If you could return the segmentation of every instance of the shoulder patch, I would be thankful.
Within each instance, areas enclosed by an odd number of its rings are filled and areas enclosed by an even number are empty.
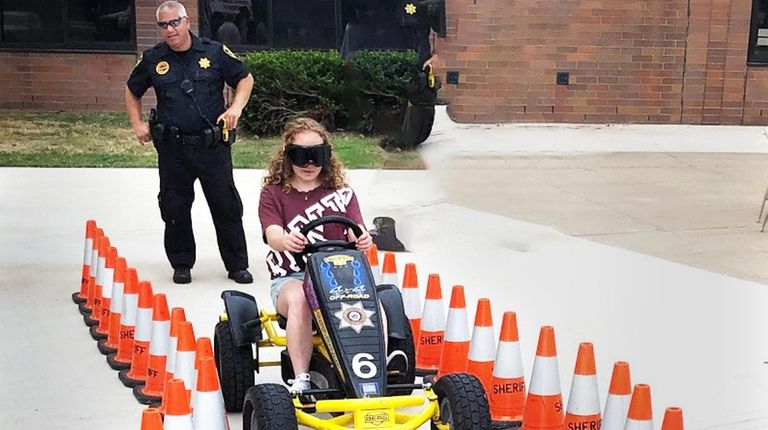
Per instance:
[[[239,59],[226,45],[222,44],[222,48],[225,53],[229,56],[239,61]]]
[[[135,69],[142,61],[143,59],[143,53],[139,53],[137,56],[137,60],[134,66]]]

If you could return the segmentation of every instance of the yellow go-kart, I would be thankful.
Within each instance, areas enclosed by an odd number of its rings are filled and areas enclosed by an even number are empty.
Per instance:
[[[285,319],[278,314],[259,310],[254,297],[242,292],[229,290],[222,293],[226,311],[216,326],[214,340],[215,357],[227,411],[243,413],[243,430],[286,430],[304,426],[316,429],[416,429],[429,421],[435,429],[490,429],[491,422],[487,398],[478,379],[469,374],[450,374],[441,376],[435,383],[415,383],[415,350],[411,328],[406,316],[399,290],[393,285],[375,285],[369,265],[363,253],[355,249],[354,243],[343,241],[326,241],[308,245],[296,259],[305,269],[304,290],[313,313],[315,329],[314,349],[310,364],[311,390],[292,394],[284,384],[264,383],[254,385],[255,373],[268,366],[280,366],[285,383],[294,377],[286,347],[287,339],[279,334],[278,327],[284,328]],[[348,227],[358,236],[363,232],[354,222],[342,217],[323,217],[309,223],[301,230],[305,236],[316,227],[329,223],[338,223]],[[282,348],[279,361],[259,361],[259,349],[273,347]],[[386,313],[387,339],[385,344],[380,309]]]

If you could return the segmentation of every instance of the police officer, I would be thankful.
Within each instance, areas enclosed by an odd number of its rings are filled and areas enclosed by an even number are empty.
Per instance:
[[[157,8],[156,16],[163,41],[145,52],[128,80],[125,94],[127,109],[135,135],[141,144],[153,140],[157,151],[160,178],[159,207],[165,226],[165,250],[174,272],[174,283],[189,283],[196,256],[190,209],[194,199],[194,181],[199,179],[214,222],[220,252],[230,279],[240,283],[251,283],[242,217],[243,206],[233,180],[231,150],[235,128],[252,90],[253,78],[239,59],[225,46],[220,43],[196,36],[190,32],[190,23],[183,5],[175,1],[166,1]],[[149,87],[153,87],[157,98],[156,118],[151,113],[149,125],[142,117],[141,99]],[[223,95],[224,83],[236,90],[230,106],[226,109]]]

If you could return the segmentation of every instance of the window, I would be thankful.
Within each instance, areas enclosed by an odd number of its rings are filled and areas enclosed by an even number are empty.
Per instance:
[[[768,0],[753,0],[752,16],[750,30],[750,39],[748,55],[748,64],[763,65],[768,65]]]
[[[133,50],[135,46],[133,0],[0,0],[0,48],[72,50]]]
[[[199,0],[200,20],[200,35],[220,41],[237,50],[243,50],[265,48],[290,49],[337,49],[341,43],[341,23],[340,0]]]

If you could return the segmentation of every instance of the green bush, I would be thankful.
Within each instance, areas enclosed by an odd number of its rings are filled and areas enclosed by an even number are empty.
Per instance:
[[[254,78],[254,87],[250,101],[243,115],[243,128],[260,135],[270,135],[279,134],[285,121],[296,116],[307,116],[317,119],[332,130],[340,129],[366,133],[384,131],[377,125],[382,117],[398,116],[407,102],[407,95],[414,81],[414,52],[380,51],[357,52],[353,62],[345,63],[337,51],[305,51],[283,50],[279,51],[260,51],[248,53],[244,60]]]

